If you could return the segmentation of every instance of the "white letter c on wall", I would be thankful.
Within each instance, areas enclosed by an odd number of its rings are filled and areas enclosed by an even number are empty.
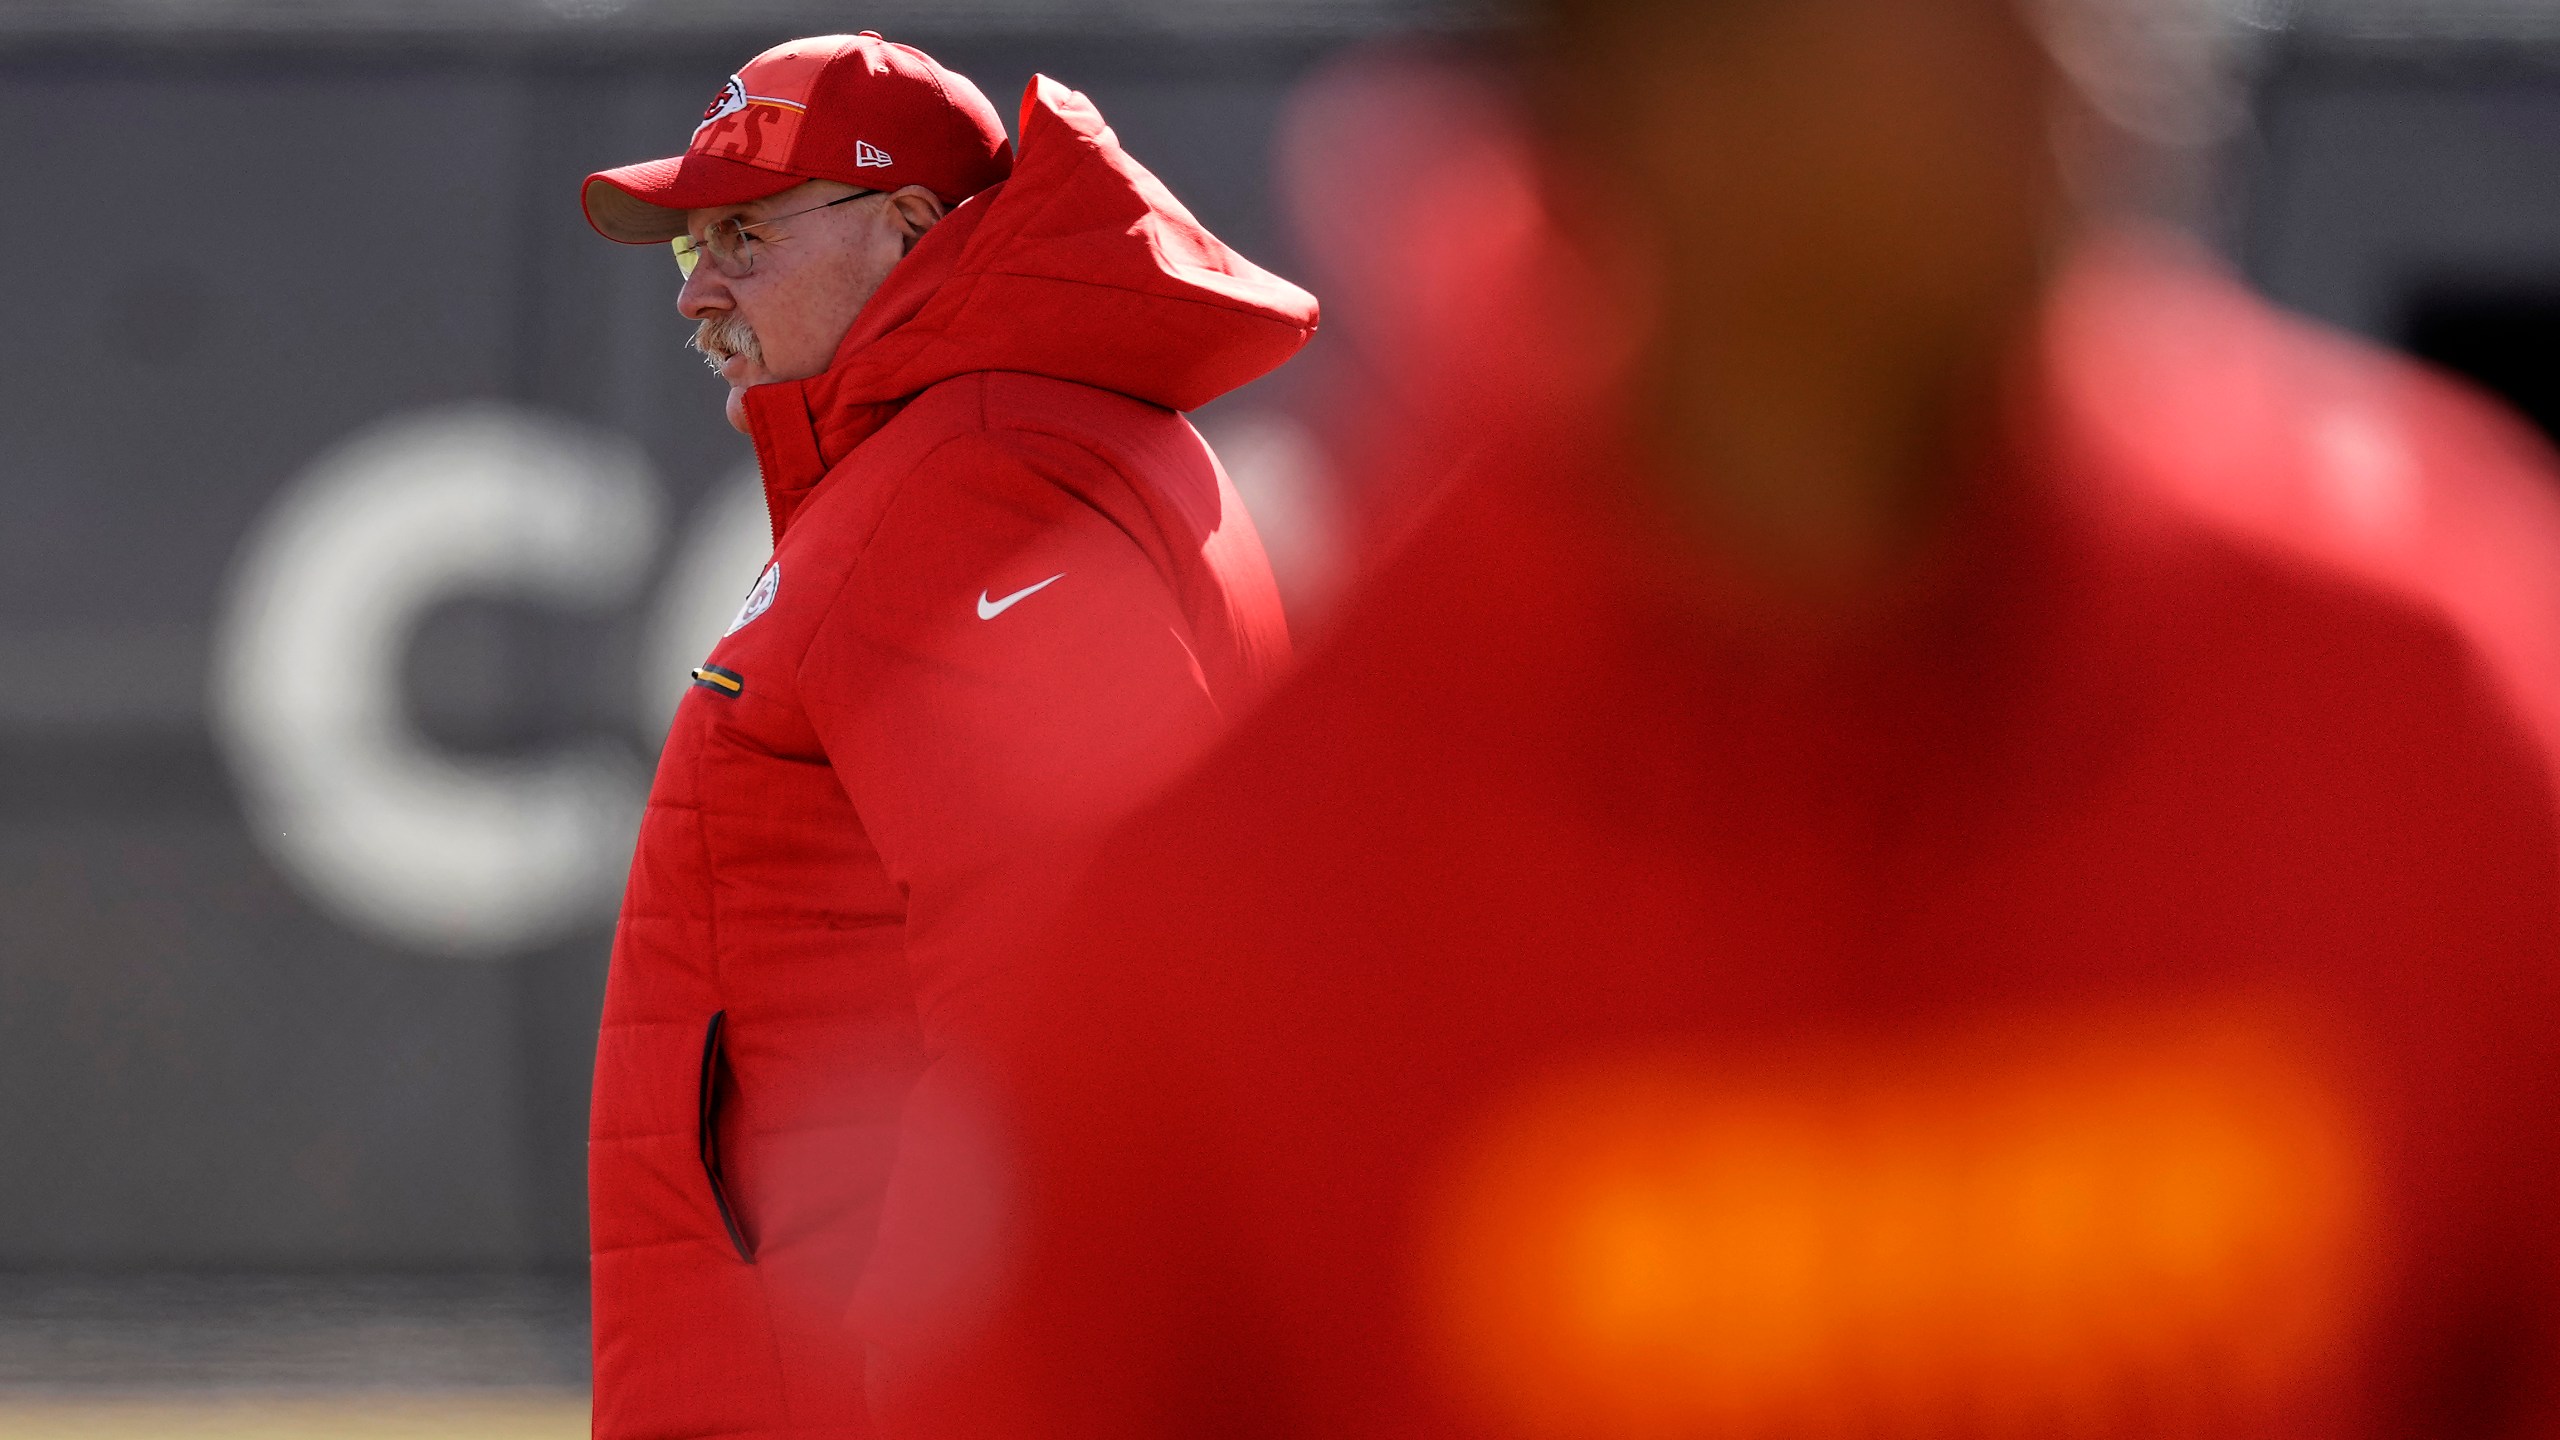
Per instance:
[[[628,752],[604,740],[525,760],[460,756],[431,746],[405,713],[403,663],[414,629],[436,605],[462,595],[533,598],[571,608],[611,611],[629,605],[645,581],[661,530],[659,495],[638,448],[615,438],[506,406],[476,405],[405,417],[364,432],[319,460],[283,492],[241,552],[217,626],[211,695],[213,727],[240,785],[253,834],[315,901],[344,921],[429,955],[498,959],[554,939],[603,913],[618,890],[645,782]]]

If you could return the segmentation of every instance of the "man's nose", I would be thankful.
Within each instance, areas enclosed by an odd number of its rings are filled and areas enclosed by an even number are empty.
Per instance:
[[[677,308],[683,317],[697,322],[734,308],[734,303],[716,266],[709,264],[706,257],[685,280],[678,294]]]

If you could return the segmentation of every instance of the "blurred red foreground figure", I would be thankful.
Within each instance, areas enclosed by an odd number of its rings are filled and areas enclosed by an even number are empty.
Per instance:
[[[2458,545],[2379,571],[2346,564],[2281,505],[2213,515],[2146,467],[2178,454],[2091,427],[2070,388],[2104,353],[2019,367],[2048,299],[2038,257],[2064,190],[2044,169],[2045,52],[2006,0],[1810,0],[1706,15],[1598,0],[1545,36],[1546,195],[1561,224],[1478,274],[1487,329],[1454,342],[1413,453],[1468,457],[1458,485],[1342,613],[1334,639],[1218,756],[1118,839],[975,1078],[932,1096],[871,1295],[887,1429],[912,1436],[2357,1436],[2550,1434],[2560,1212],[2560,860],[2543,757],[2513,700],[2494,601],[2450,602]],[[2131,413],[2168,431],[2272,420],[2156,402]],[[1593,239],[1576,201],[1620,227]]]

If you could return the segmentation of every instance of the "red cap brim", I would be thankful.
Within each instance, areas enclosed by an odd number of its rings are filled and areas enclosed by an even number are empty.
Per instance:
[[[587,178],[582,191],[582,206],[591,226],[606,237],[627,244],[664,243],[686,233],[686,213],[694,209],[743,204],[764,198],[805,182],[804,178],[716,156],[689,154],[600,171]]]

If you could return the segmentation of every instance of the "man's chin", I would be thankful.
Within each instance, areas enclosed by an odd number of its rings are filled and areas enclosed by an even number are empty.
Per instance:
[[[743,434],[749,433],[749,419],[744,398],[747,386],[743,384],[732,384],[725,405],[726,418],[732,428]]]

